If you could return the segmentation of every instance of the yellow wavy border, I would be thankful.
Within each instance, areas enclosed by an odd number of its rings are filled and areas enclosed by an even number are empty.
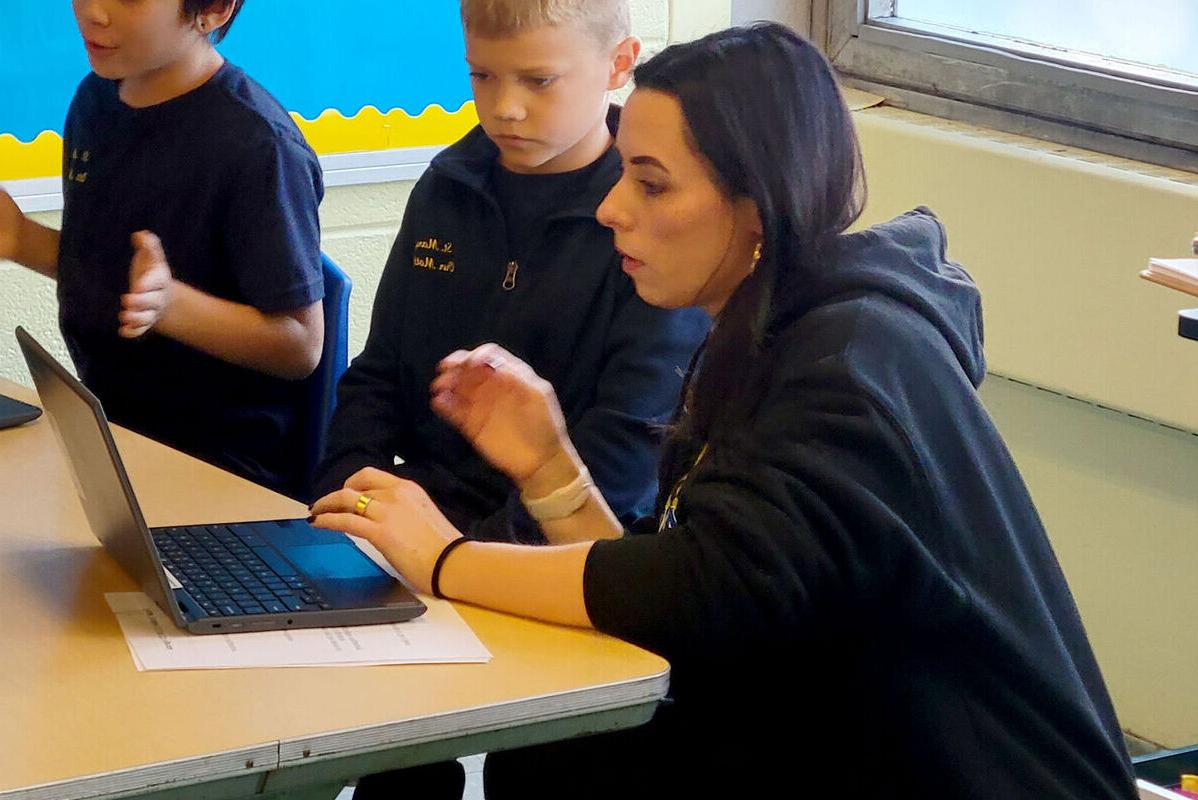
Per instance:
[[[62,153],[62,139],[56,132],[44,131],[31,142],[23,143],[10,134],[0,134],[0,179],[7,180],[53,177],[61,175]]]
[[[442,145],[454,142],[478,123],[474,102],[467,102],[456,112],[450,112],[438,105],[430,105],[419,116],[411,116],[401,109],[394,109],[386,113],[368,105],[351,118],[347,118],[334,109],[326,110],[315,120],[308,120],[295,113],[291,115],[317,154],[325,154]]]
[[[474,102],[468,102],[455,112],[450,112],[437,105],[429,105],[422,114],[414,117],[399,108],[384,113],[373,107],[365,107],[353,117],[347,118],[335,110],[327,110],[314,120],[308,120],[295,113],[291,115],[314,150],[321,155],[339,153],[441,145],[454,142],[478,123]],[[0,134],[0,179],[7,180],[54,177],[60,175],[62,159],[62,138],[54,131],[45,131],[26,144],[10,134]]]

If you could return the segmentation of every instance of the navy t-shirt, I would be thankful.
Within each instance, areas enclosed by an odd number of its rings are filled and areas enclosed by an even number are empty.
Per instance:
[[[306,381],[287,381],[227,363],[153,331],[133,341],[118,337],[120,296],[128,291],[132,232],[149,229],[160,237],[174,277],[204,292],[269,313],[297,310],[323,298],[317,209],[324,190],[318,161],[284,108],[241,70],[226,62],[207,83],[181,96],[148,108],[132,108],[119,100],[118,83],[89,74],[78,88],[66,120],[63,179],[65,201],[58,272],[61,329],[82,381],[98,396],[111,420],[273,488],[292,490],[303,482],[302,435],[311,394]]]

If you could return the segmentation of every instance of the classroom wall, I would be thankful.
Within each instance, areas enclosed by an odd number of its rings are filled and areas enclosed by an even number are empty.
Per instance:
[[[1026,479],[1070,582],[1124,727],[1141,737],[1172,747],[1198,742],[1198,640],[1193,634],[1198,602],[1198,441],[1191,431],[1198,431],[1198,343],[1176,337],[1176,309],[1198,303],[1136,277],[1149,256],[1184,256],[1198,224],[1198,176],[1159,169],[883,107],[857,113],[871,195],[863,223],[879,222],[920,203],[931,207],[946,224],[951,255],[969,270],[982,289],[989,376],[981,392]]]
[[[370,308],[381,270],[396,232],[413,182],[392,183],[328,188],[321,210],[323,248],[349,273],[355,284],[351,297],[350,356],[361,350],[369,325]],[[54,283],[12,263],[0,262],[0,376],[23,383],[30,382],[11,331],[16,324],[24,325],[60,357],[69,361],[57,330]],[[632,0],[634,32],[643,40],[647,53],[656,52],[672,41],[688,40],[730,24],[729,0]],[[33,214],[38,221],[57,227],[60,223],[59,213]]]
[[[805,34],[809,32],[812,11],[811,0],[732,0],[732,23],[739,25],[761,20],[772,20],[781,22]]]

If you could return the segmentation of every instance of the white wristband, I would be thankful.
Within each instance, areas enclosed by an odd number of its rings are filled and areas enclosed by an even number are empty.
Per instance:
[[[573,481],[541,498],[530,498],[522,492],[521,501],[533,519],[539,522],[544,522],[562,519],[570,516],[585,504],[593,484],[589,471],[584,466]]]

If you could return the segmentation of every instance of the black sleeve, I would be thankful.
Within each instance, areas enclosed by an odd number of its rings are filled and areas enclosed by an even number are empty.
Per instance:
[[[315,493],[319,496],[340,488],[348,477],[367,466],[391,470],[396,455],[407,452],[404,439],[407,430],[402,381],[397,310],[402,308],[413,245],[411,219],[424,202],[428,184],[421,180],[412,191],[400,229],[384,269],[374,300],[370,328],[364,349],[347,368],[338,384],[337,403],[330,425],[326,455],[316,473]]]
[[[594,544],[585,568],[584,591],[588,612],[597,629],[649,648],[674,661],[762,646],[783,635],[794,645],[820,625],[829,625],[863,599],[885,592],[915,540],[925,514],[913,507],[925,494],[905,437],[869,399],[853,389],[807,388],[801,381],[781,387],[758,415],[751,431],[715,442],[686,485],[680,502],[681,525],[662,534],[628,536]]]
[[[651,512],[656,493],[656,471],[663,426],[669,421],[678,403],[684,372],[711,324],[707,314],[697,309],[669,310],[648,306],[631,289],[617,308],[610,327],[603,366],[595,381],[595,402],[568,425],[571,440],[611,509],[625,526]],[[514,490],[504,507],[472,528],[471,535],[487,540],[544,541],[537,526],[527,514]]]

